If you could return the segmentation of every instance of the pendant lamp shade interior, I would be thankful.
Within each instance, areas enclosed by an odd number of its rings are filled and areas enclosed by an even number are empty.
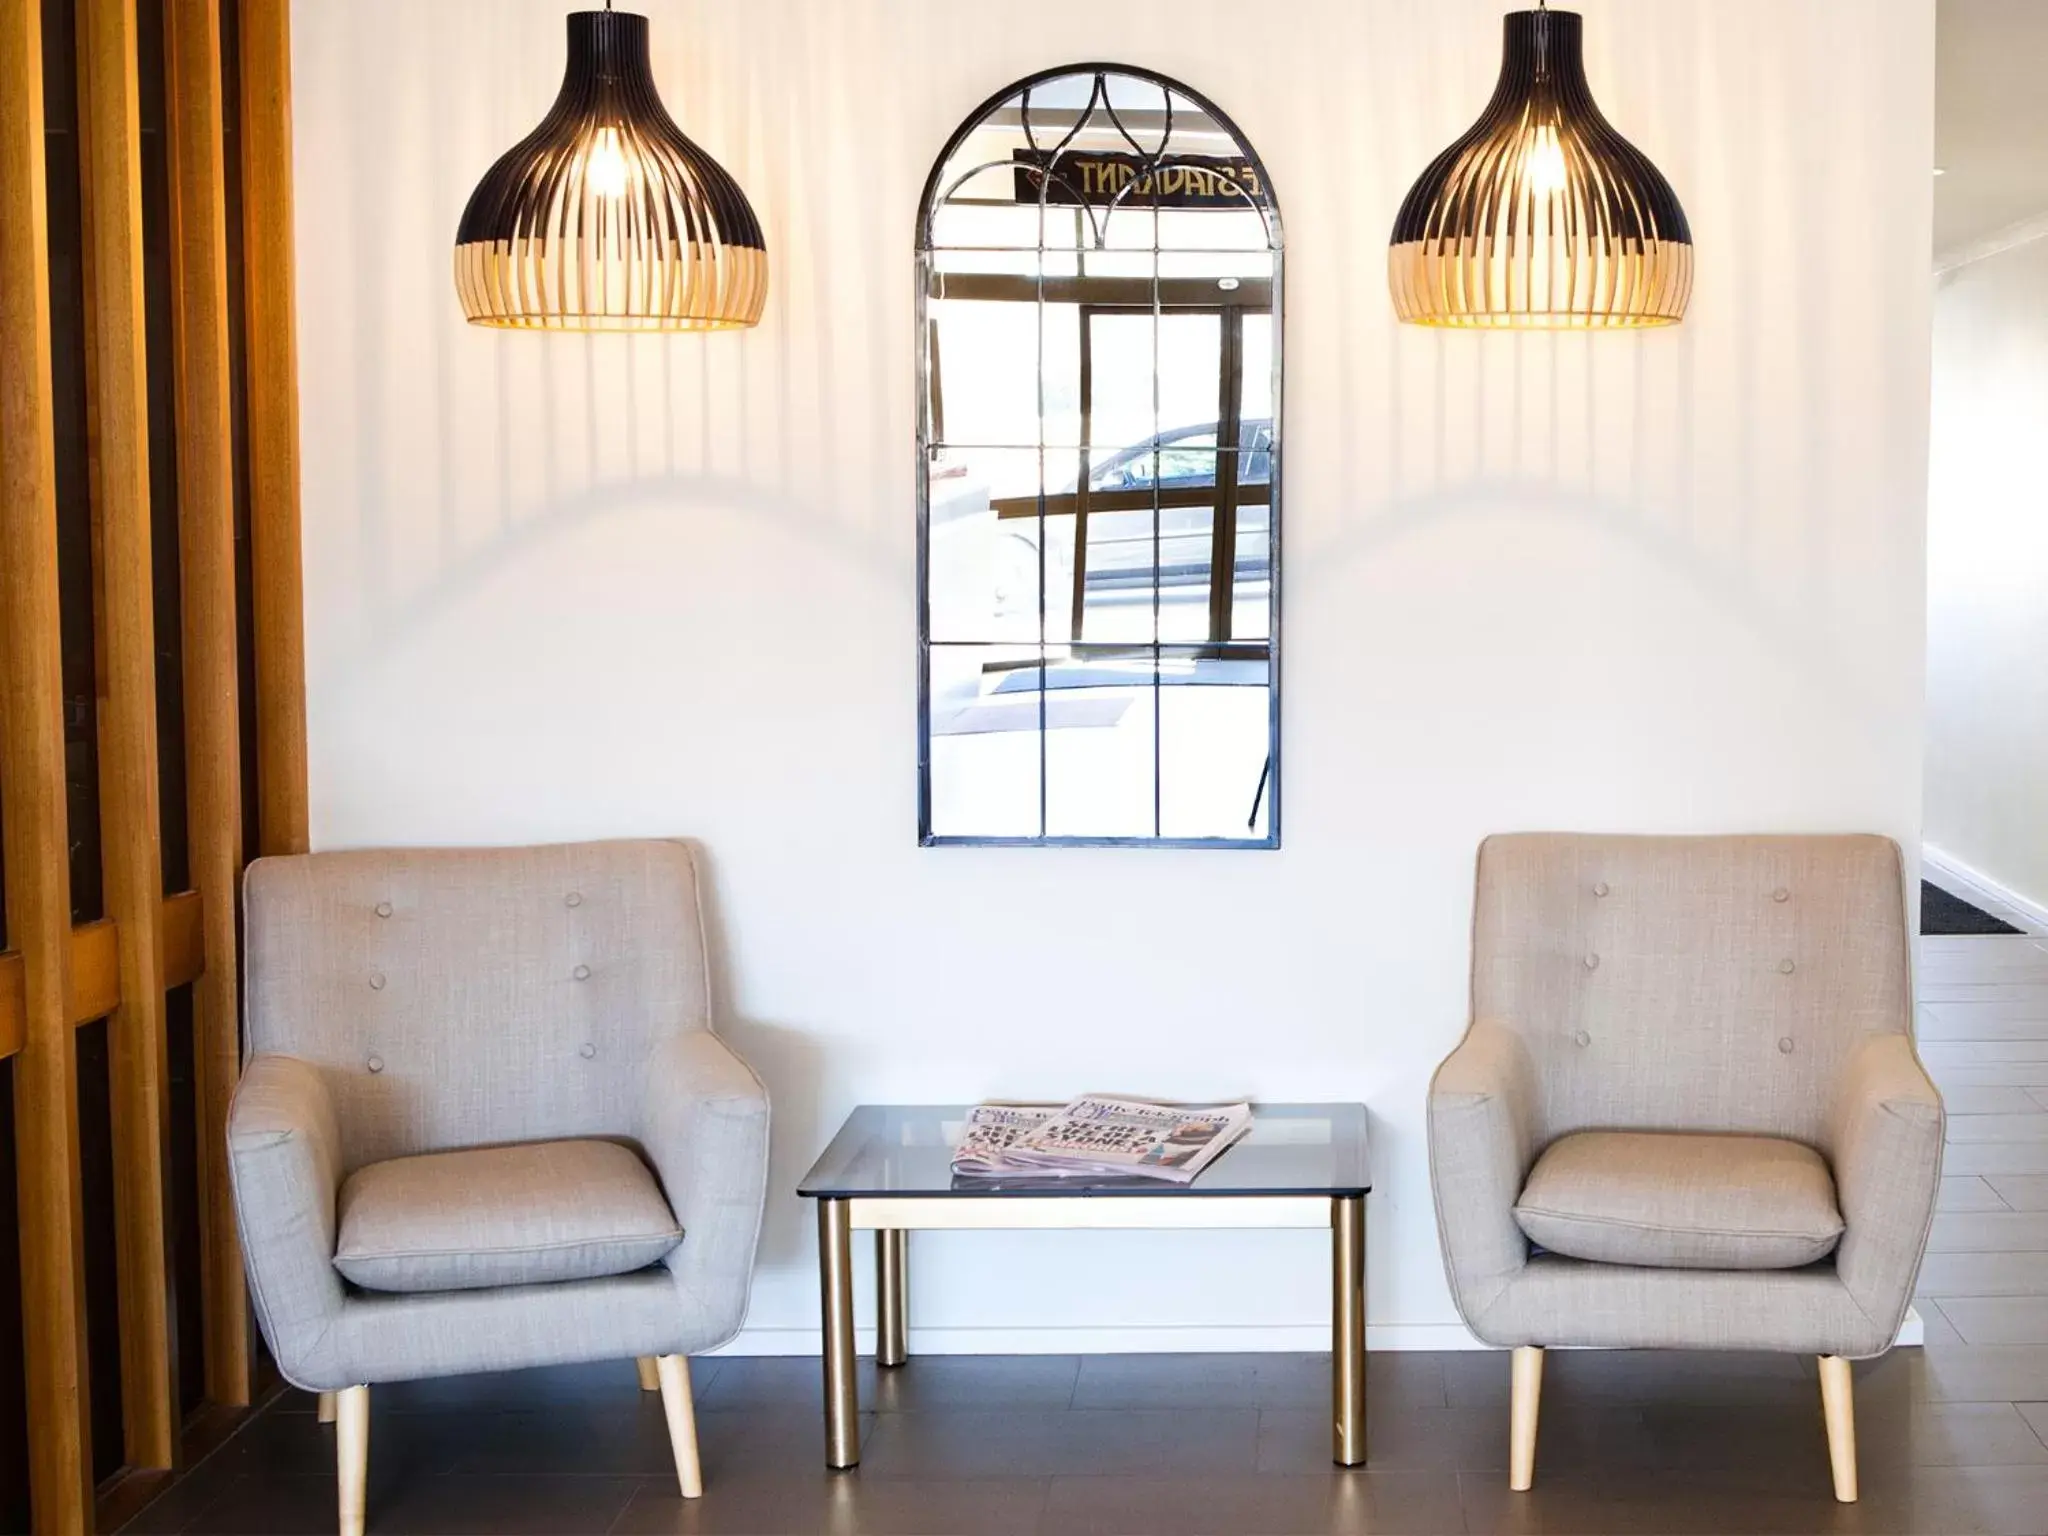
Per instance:
[[[753,326],[761,316],[769,281],[765,242],[750,203],[730,174],[679,130],[662,104],[651,73],[647,17],[608,10],[569,15],[567,70],[558,98],[541,124],[493,165],[477,186],[460,219],[455,254],[455,281],[465,314],[472,323],[499,327],[574,330],[703,330]]]
[[[1401,321],[1447,327],[1542,329],[1640,327],[1673,324],[1684,316],[1692,285],[1693,251],[1689,225],[1675,192],[1656,166],[1607,122],[1594,100],[1584,72],[1582,18],[1575,13],[1540,9],[1506,15],[1503,65],[1495,93],[1479,121],[1431,163],[1403,201],[1392,236],[1388,269],[1393,300]]]

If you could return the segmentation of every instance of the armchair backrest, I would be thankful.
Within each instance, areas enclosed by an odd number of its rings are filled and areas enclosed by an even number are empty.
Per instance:
[[[245,879],[247,1051],[300,1057],[319,1066],[333,1096],[346,1171],[387,1158],[458,1147],[581,1136],[619,1136],[631,1133],[648,1056],[659,1039],[709,1024],[709,1004],[695,865],[689,848],[673,841],[619,841],[529,848],[342,852],[260,859]]]
[[[1828,1117],[1849,1051],[1866,1035],[1910,1030],[1911,1004],[1901,860],[1895,843],[1877,836],[1651,837],[1517,833],[1487,839],[1479,855],[1472,986],[1474,1018],[1497,1022],[1524,1038],[1534,1075],[1538,1145],[1578,1129],[1625,1128],[1752,1132],[1826,1146]]]

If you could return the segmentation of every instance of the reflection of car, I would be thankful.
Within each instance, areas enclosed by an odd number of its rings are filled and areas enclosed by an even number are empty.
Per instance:
[[[1090,496],[1116,497],[1111,506],[1090,505],[1087,530],[1086,588],[1094,591],[1152,588],[1154,572],[1154,511],[1148,493],[1198,490],[1215,485],[1217,426],[1213,423],[1173,429],[1119,451],[1095,467],[1089,477]],[[1206,501],[1199,505],[1162,506],[1157,511],[1158,584],[1163,588],[1208,586],[1211,573],[1213,505]],[[1234,581],[1264,580],[1270,572],[1270,503],[1263,498],[1254,504],[1239,500]],[[1009,575],[1000,585],[1013,592],[1036,591],[1039,528],[1035,519],[1008,520],[997,570]],[[1270,484],[1273,440],[1270,418],[1243,421],[1239,433],[1238,485],[1244,487]],[[1053,527],[1046,554],[1047,595],[1072,591],[1072,534],[1065,520]]]
[[[1123,449],[1095,469],[1090,477],[1090,491],[1138,490],[1192,488],[1214,484],[1217,426],[1213,423],[1164,432],[1146,442]],[[1267,484],[1271,477],[1272,421],[1261,419],[1241,422],[1239,435],[1240,461],[1237,481],[1241,485]]]

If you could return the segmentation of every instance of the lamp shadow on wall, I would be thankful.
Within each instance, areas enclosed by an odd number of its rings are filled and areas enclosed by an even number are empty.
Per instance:
[[[1689,622],[1770,655],[1798,692],[1869,735],[1899,728],[1898,669],[1911,665],[1921,581],[1912,489],[1924,469],[1906,424],[1926,415],[1911,363],[1925,318],[1901,298],[1915,277],[1911,241],[1843,242],[1841,228],[1910,229],[1926,190],[1912,116],[1892,113],[1890,75],[1912,44],[1911,29],[1845,28],[1830,11],[1747,0],[1666,10],[1588,4],[1588,39],[1600,102],[1679,186],[1698,239],[1700,281],[1689,318],[1677,329],[1626,334],[1437,332],[1395,326],[1376,269],[1392,204],[1356,194],[1356,161],[1323,145],[1391,147],[1407,178],[1477,111],[1497,58],[1498,8],[1412,3],[1353,12],[1329,47],[1337,57],[1400,51],[1415,67],[1332,105],[1338,119],[1267,151],[1290,218],[1289,338],[1286,584],[1290,614],[1320,618],[1399,570],[1395,602],[1484,609],[1496,601],[1537,619],[1526,642],[1542,649],[1557,632],[1491,530],[1516,525],[1595,556],[1601,573],[1695,602]],[[1553,601],[1598,604],[1611,594],[1565,571]],[[1834,123],[1871,123],[1866,152],[1845,156]]]
[[[894,390],[837,388],[852,353],[869,358],[880,335],[908,334],[910,306],[895,265],[878,273],[865,253],[897,249],[917,192],[910,168],[849,178],[841,162],[849,84],[830,48],[817,52],[802,89],[784,78],[790,54],[763,50],[752,9],[651,4],[656,75],[681,124],[736,176],[759,212],[772,255],[768,314],[758,331],[680,337],[485,333],[459,324],[448,256],[457,218],[483,168],[542,117],[562,76],[562,8],[545,0],[454,0],[429,14],[392,0],[308,16],[300,48],[347,56],[346,79],[376,82],[389,111],[348,114],[340,198],[312,205],[307,280],[336,298],[309,382],[309,413],[344,446],[335,491],[352,522],[332,544],[347,573],[326,600],[339,611],[312,659],[316,686],[345,687],[491,581],[610,516],[670,507],[697,526],[642,557],[716,573],[744,540],[767,535],[806,545],[862,583],[909,595],[905,539],[883,523],[911,495],[909,403]],[[877,28],[836,12],[806,31]],[[901,499],[875,491],[881,477],[903,490]]]

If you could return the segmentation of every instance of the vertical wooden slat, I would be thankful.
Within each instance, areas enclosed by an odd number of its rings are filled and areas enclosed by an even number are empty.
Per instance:
[[[60,653],[40,0],[0,0],[0,224],[0,788],[9,940],[22,957],[25,1044],[15,1062],[17,1169],[34,1528],[45,1536],[86,1530],[90,1500],[75,1045],[66,1010],[71,931]]]
[[[305,852],[309,846],[294,277],[289,0],[238,0],[239,58],[248,463],[260,851],[266,854]]]
[[[203,902],[206,970],[195,984],[195,1042],[207,1391],[216,1403],[241,1406],[251,1399],[250,1348],[244,1283],[225,1164],[226,1115],[238,1072],[236,888],[242,857],[229,329],[220,34],[216,0],[165,0],[166,85],[171,193],[174,333],[187,781],[193,883]]]
[[[80,105],[86,246],[86,312],[99,698],[99,778],[105,898],[117,935],[120,1003],[109,1019],[123,1417],[127,1463],[136,1468],[170,1468],[176,1438],[166,1215],[167,1130],[163,1098],[168,1077],[160,923],[162,907],[144,295],[136,0],[78,0]]]

